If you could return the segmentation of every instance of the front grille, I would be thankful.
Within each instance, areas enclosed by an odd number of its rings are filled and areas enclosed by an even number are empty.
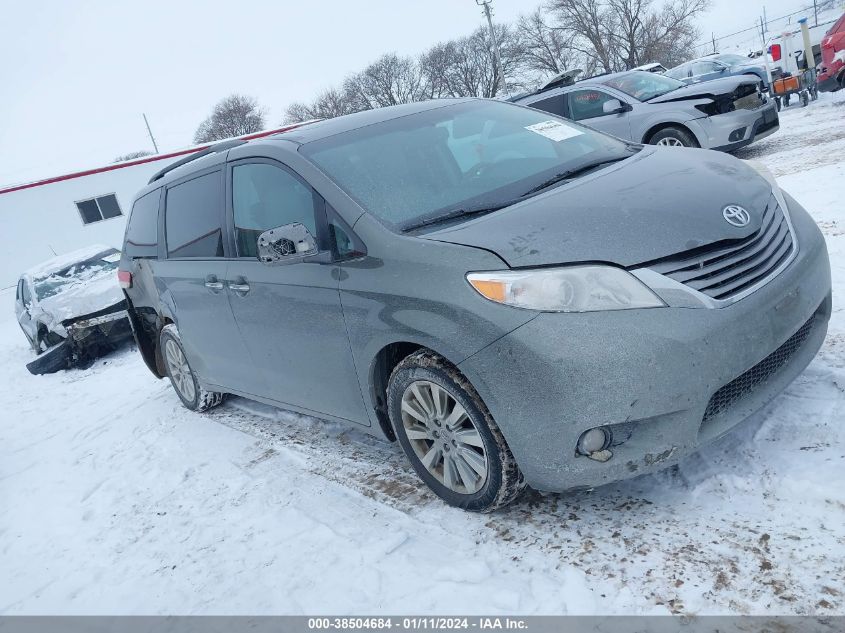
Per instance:
[[[718,300],[728,299],[763,280],[789,258],[794,248],[792,234],[783,212],[773,195],[764,212],[760,229],[746,238],[713,244],[649,263],[645,266]]]
[[[704,413],[703,424],[727,410],[738,401],[752,393],[789,362],[790,358],[799,350],[808,337],[812,330],[815,318],[815,313],[805,324],[782,345],[771,354],[759,363],[715,392],[711,398]]]
[[[761,107],[764,103],[762,96],[759,92],[755,91],[755,92],[734,100],[733,104],[736,110],[740,109],[753,110]]]

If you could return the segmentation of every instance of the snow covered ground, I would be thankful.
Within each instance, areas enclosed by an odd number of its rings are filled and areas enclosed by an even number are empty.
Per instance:
[[[845,213],[845,96],[824,95],[808,107],[784,110],[779,133],[741,152],[769,165],[784,187],[812,212],[826,236],[833,264],[834,312],[827,342],[807,371],[757,418],[670,471],[574,495],[527,495],[514,508],[490,515],[472,515],[445,507],[420,485],[396,447],[351,430],[237,398],[203,416],[185,411],[167,382],[154,380],[135,351],[115,353],[90,369],[34,378],[24,369],[30,352],[12,314],[12,294],[0,295],[0,488],[0,614],[315,613],[603,613],[845,613]]]

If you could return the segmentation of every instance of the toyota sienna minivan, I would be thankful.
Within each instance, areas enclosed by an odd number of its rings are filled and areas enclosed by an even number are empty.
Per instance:
[[[824,339],[831,310],[830,267],[822,235],[805,210],[762,169],[715,151],[630,144],[553,115],[505,102],[461,98],[403,105],[307,124],[261,140],[223,142],[161,171],[138,194],[131,212],[118,274],[139,348],[151,372],[169,379],[185,407],[201,412],[233,394],[357,427],[399,443],[422,480],[447,503],[470,510],[488,511],[512,501],[526,485],[546,492],[589,487],[665,468],[735,426],[774,398],[808,365]]]

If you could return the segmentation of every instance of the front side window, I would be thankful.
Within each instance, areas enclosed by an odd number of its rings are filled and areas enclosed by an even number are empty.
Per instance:
[[[684,83],[670,77],[653,73],[633,72],[612,78],[605,82],[607,85],[635,98],[640,101],[647,101],[656,97],[661,96],[684,86]]]
[[[223,211],[222,172],[217,171],[193,179],[169,188],[166,195],[165,214],[165,229],[168,258],[190,257],[195,258],[215,258],[224,256],[222,223]]]
[[[716,72],[723,66],[712,61],[701,61],[692,63],[692,75],[695,76]]]
[[[570,114],[572,119],[577,121],[589,119],[601,116],[605,116],[603,109],[603,104],[616,98],[602,91],[591,89],[585,89],[583,90],[576,90],[568,93]]]
[[[21,298],[24,305],[28,307],[31,303],[31,295],[27,283],[22,280],[21,283]]]
[[[232,176],[232,189],[236,247],[239,257],[257,257],[257,238],[263,231],[293,223],[302,223],[316,239],[315,198],[312,189],[283,168],[265,163],[251,163],[234,166]]]
[[[684,64],[668,70],[664,74],[664,76],[674,79],[679,80],[689,77],[689,64]]]
[[[85,200],[76,202],[83,224],[88,224],[123,215],[116,197],[113,193]]]
[[[335,135],[303,145],[299,151],[332,179],[367,211],[399,230],[411,227],[424,218],[481,205],[491,205],[518,198],[556,174],[581,167],[593,161],[626,156],[630,151],[625,144],[610,137],[538,110],[495,101],[474,100],[434,108]]]

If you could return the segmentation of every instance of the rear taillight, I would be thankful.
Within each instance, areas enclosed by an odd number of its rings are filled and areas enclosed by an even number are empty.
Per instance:
[[[128,289],[132,287],[132,275],[129,271],[119,270],[117,274],[118,278],[119,286],[124,289]]]
[[[770,53],[773,61],[779,61],[782,56],[782,48],[780,44],[774,44],[770,46]]]

